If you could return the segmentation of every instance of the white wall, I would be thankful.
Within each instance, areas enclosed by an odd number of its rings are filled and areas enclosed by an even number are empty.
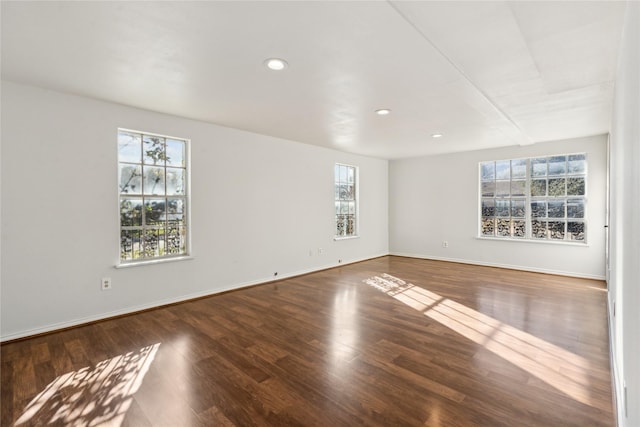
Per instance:
[[[607,136],[598,136],[571,140],[549,142],[530,145],[391,161],[389,166],[390,250],[392,254],[465,262],[595,278],[604,278],[606,167]],[[502,241],[478,239],[478,162],[485,161],[529,157],[586,151],[588,158],[588,197],[587,206],[588,228],[588,245],[572,245],[519,241]],[[448,241],[449,247],[443,248],[442,241]]]
[[[273,279],[276,270],[281,277],[368,258],[388,254],[388,162],[170,116],[11,83],[2,82],[2,202],[1,339],[6,340],[103,317]],[[118,126],[191,139],[193,260],[121,269],[114,269],[118,257],[117,152],[116,134]],[[360,239],[333,241],[333,166],[336,161],[360,167]],[[112,277],[113,291],[100,291],[100,277]]]
[[[619,61],[614,104],[613,124],[611,135],[611,230],[610,253],[611,273],[609,282],[610,324],[613,328],[611,335],[613,354],[613,366],[618,404],[618,422],[621,427],[640,427],[640,148],[640,2],[628,2]],[[626,406],[624,400],[624,384],[626,384]],[[616,315],[612,316],[614,303]]]

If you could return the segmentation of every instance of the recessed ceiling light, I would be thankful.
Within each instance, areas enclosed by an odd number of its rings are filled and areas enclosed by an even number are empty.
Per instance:
[[[270,69],[275,71],[279,71],[284,69],[287,68],[288,64],[285,60],[277,58],[270,58],[266,60],[265,59],[264,63],[266,67]]]
[[[430,136],[433,138],[440,138],[444,135],[440,133],[435,133]]]
[[[391,110],[389,109],[379,109],[375,111],[376,114],[381,115],[386,115],[390,114]]]

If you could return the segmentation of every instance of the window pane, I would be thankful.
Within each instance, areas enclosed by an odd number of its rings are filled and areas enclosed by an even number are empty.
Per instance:
[[[164,138],[159,137],[155,136],[145,135],[143,138],[143,161],[145,164],[160,165],[164,165],[166,160],[165,145]]]
[[[165,205],[165,198],[159,199],[146,199],[144,204],[145,210],[145,225],[163,225],[166,220]]]
[[[343,165],[340,165],[340,175],[339,179],[341,183],[346,183],[347,181],[347,167]]]
[[[497,236],[501,236],[503,237],[510,236],[511,234],[511,221],[508,219],[497,219],[496,222],[496,232]]]
[[[584,218],[584,200],[580,199],[568,199],[567,202],[567,218]]]
[[[527,182],[523,180],[521,181],[512,181],[511,184],[511,196],[525,196],[526,183]]]
[[[526,159],[520,159],[516,160],[512,160],[511,163],[511,178],[514,179],[521,179],[526,178]]]
[[[336,235],[339,236],[344,236],[346,232],[346,215],[337,215],[336,218]]]
[[[128,132],[120,131],[118,134],[118,157],[120,162],[137,163],[141,163],[141,157],[142,153],[141,144],[141,135]]]
[[[546,176],[547,174],[547,159],[545,158],[540,158],[536,159],[532,159],[531,162],[531,176],[535,177],[539,177]]]
[[[351,167],[348,167],[348,183],[353,184],[355,181],[355,168]]]
[[[348,212],[350,215],[354,215],[355,213],[355,202],[351,201],[353,202],[348,202]]]
[[[167,233],[165,241],[165,250],[167,254],[178,254],[183,253],[186,249],[186,229],[183,227],[170,227],[167,229]]]
[[[545,201],[535,201],[531,202],[531,214],[532,218],[546,218],[547,214],[546,212],[547,208],[547,202]]]
[[[561,175],[566,173],[566,156],[555,156],[549,158],[548,163],[548,170],[549,175]]]
[[[339,183],[340,175],[340,165],[336,164],[334,167],[334,181],[335,183]]]
[[[548,218],[565,218],[565,200],[548,200]]]
[[[148,229],[144,232],[143,237],[143,245],[144,257],[147,258],[157,257],[163,255],[164,255],[164,228],[159,229]]]
[[[549,196],[566,196],[565,183],[565,178],[554,178],[549,180],[549,186],[548,190],[549,192]]]
[[[568,168],[567,172],[571,174],[577,174],[586,172],[586,155],[582,154],[578,154],[576,155],[572,155],[568,156]]]
[[[495,195],[495,181],[491,181],[487,182],[482,182],[481,184],[482,190],[482,194],[480,194],[484,197],[491,197]]]
[[[508,160],[504,161],[499,161],[495,162],[496,166],[496,179],[499,180],[509,180],[510,178],[510,162],[511,161]]]
[[[512,200],[511,203],[511,216],[513,217],[520,218],[524,218],[525,216],[525,200]]]
[[[167,202],[166,217],[171,226],[184,225],[184,201],[181,199],[168,199]]]
[[[121,194],[141,194],[142,188],[142,170],[141,166],[137,165],[119,164],[119,189]]]
[[[532,222],[531,220],[532,228],[532,237],[538,239],[545,239],[547,235],[547,221],[534,220]]]
[[[513,231],[513,237],[517,237],[522,238],[526,236],[526,221],[522,220],[514,220],[512,221]]]
[[[482,235],[491,236],[495,235],[494,234],[495,228],[495,219],[491,217],[492,218],[482,218],[481,225],[482,231]]]
[[[495,203],[494,199],[482,199],[482,216],[485,217],[490,217],[495,216]]]
[[[166,170],[166,195],[185,195],[185,169],[179,168],[171,168],[167,167]]]
[[[138,259],[142,257],[141,230],[121,230],[121,260],[125,261]]]
[[[580,241],[584,241],[585,236],[584,229],[584,222],[573,222],[571,221],[567,223],[567,237],[569,240]]]
[[[581,177],[574,178],[567,178],[567,195],[585,195],[585,178]]]
[[[531,183],[531,196],[546,196],[547,194],[547,183],[546,179],[540,179],[536,180],[532,180]]]
[[[172,166],[185,167],[185,142],[177,140],[171,139],[166,139],[166,163],[168,166]]]
[[[548,223],[549,237],[552,239],[563,240],[565,235],[565,231],[564,229],[565,225],[564,221],[549,221]]]
[[[495,201],[496,205],[496,216],[503,217],[508,217],[510,213],[510,201],[508,200],[497,200]]]
[[[349,194],[349,192],[347,184],[338,184],[337,186],[339,193],[339,200],[348,200],[350,199]]]
[[[351,184],[346,186],[346,199],[349,200],[354,200],[355,198],[355,189],[354,185]]]
[[[347,218],[347,225],[346,234],[350,236],[355,234],[355,216],[353,215],[348,215]]]
[[[491,181],[495,179],[495,162],[484,162],[486,163],[481,163],[481,180],[484,181]]]
[[[136,199],[122,199],[120,203],[120,218],[121,226],[125,227],[132,226],[142,226],[142,199],[134,198]]]
[[[347,202],[341,202],[340,207],[340,213],[343,214],[348,214],[349,212],[349,203]]]
[[[510,182],[508,181],[496,181],[496,196],[509,196],[510,194]]]
[[[144,177],[144,194],[148,195],[150,194],[157,195],[161,195],[165,194],[164,168],[157,167],[145,166],[143,171]]]

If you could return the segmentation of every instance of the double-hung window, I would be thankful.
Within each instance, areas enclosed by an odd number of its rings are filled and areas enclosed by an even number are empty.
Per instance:
[[[187,187],[188,181],[187,157],[188,140],[120,129],[118,133],[119,198],[120,216],[120,263],[128,263],[176,257],[186,255],[188,250],[188,225],[187,221],[188,199]]]
[[[480,163],[480,235],[486,237],[560,241],[586,242],[586,187],[587,159],[585,154],[571,154],[521,159],[493,161]]]
[[[357,236],[357,167],[341,164],[336,164],[334,169],[335,205],[335,238],[341,238]]]

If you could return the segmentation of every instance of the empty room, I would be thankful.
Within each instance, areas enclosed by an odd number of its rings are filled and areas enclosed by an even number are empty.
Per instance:
[[[1,0],[1,18],[0,417],[1,426],[594,426],[640,427],[640,23],[640,1],[11,1]]]

